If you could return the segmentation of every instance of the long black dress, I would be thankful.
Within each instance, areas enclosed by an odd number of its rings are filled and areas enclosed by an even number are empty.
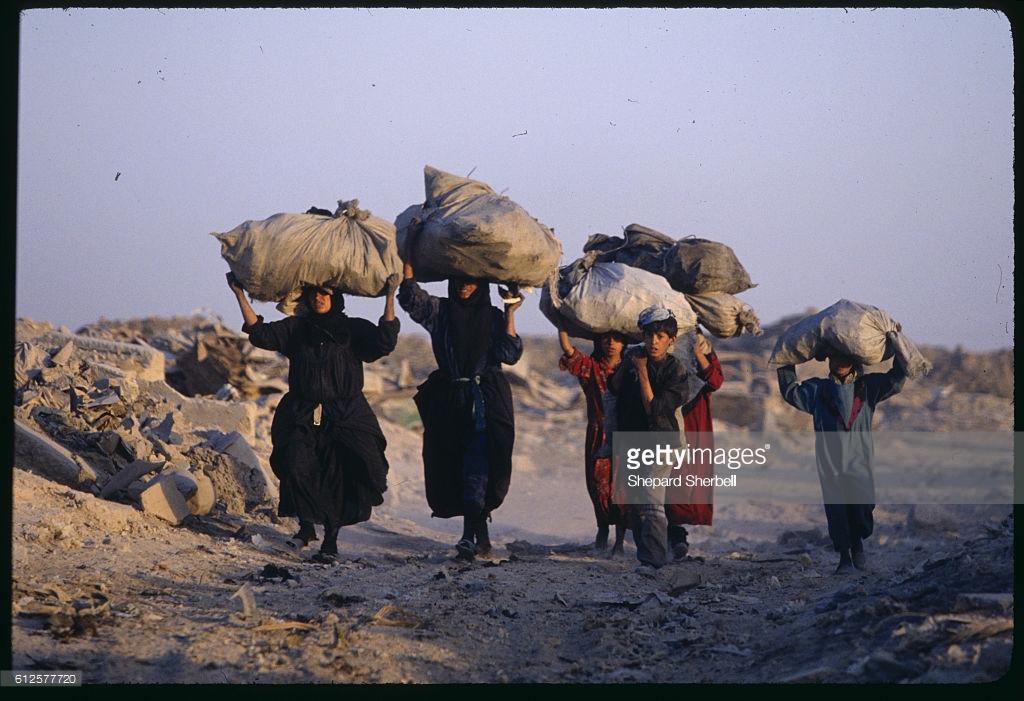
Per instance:
[[[424,427],[423,458],[427,500],[433,516],[447,518],[466,514],[467,508],[480,508],[486,515],[501,505],[510,486],[515,428],[511,389],[501,369],[501,363],[512,365],[518,361],[523,351],[522,338],[506,334],[504,312],[487,303],[477,312],[484,315],[483,333],[470,343],[456,343],[453,337],[453,300],[432,296],[411,279],[406,279],[399,289],[398,300],[403,309],[430,333],[433,353],[438,367],[419,388],[414,398]],[[486,283],[480,283],[476,294],[486,301],[489,292]]]
[[[363,394],[363,362],[370,362],[390,353],[395,348],[400,327],[399,320],[372,322],[343,314],[340,295],[335,295],[335,308],[324,314],[312,314],[266,323],[260,316],[255,324],[242,326],[253,346],[282,353],[289,359],[288,390],[276,408],[271,429],[273,448],[269,463],[281,483],[279,511],[280,516],[296,516],[302,521],[344,526],[368,520],[373,506],[381,505],[389,467],[384,452],[387,443],[374,414]],[[320,426],[313,425],[316,405],[323,405]]]

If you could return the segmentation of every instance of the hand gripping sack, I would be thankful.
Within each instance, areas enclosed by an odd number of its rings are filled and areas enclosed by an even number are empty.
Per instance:
[[[932,367],[911,340],[902,334],[901,325],[883,310],[873,306],[842,299],[833,305],[794,324],[779,337],[769,361],[770,366],[777,366],[802,363],[812,359],[822,360],[834,353],[846,355],[864,365],[875,365],[898,353],[911,379],[926,374]],[[886,335],[889,331],[895,334],[894,342],[890,342]]]
[[[543,287],[540,305],[542,312],[556,326],[561,322],[572,337],[593,339],[612,330],[635,340],[642,338],[637,322],[640,312],[653,304],[662,304],[672,311],[676,318],[680,335],[693,329],[697,320],[684,295],[673,290],[662,277],[621,263],[596,263],[597,254],[592,253],[559,270],[558,276],[551,276]]]
[[[557,268],[562,252],[561,245],[550,229],[531,216],[519,205],[482,182],[458,176],[425,165],[424,171],[426,202],[407,208],[396,220],[398,244],[404,250],[407,225],[414,215],[421,219],[423,226],[411,255],[417,280],[430,282],[455,277],[481,278],[496,283],[517,283],[528,286],[540,286]]]
[[[278,309],[287,314],[295,313],[301,294],[301,287],[306,284],[323,286],[358,296],[376,297],[385,294],[386,279],[392,274],[400,274],[402,266],[395,240],[395,228],[390,222],[374,217],[367,211],[358,209],[358,200],[340,201],[334,217],[314,214],[280,213],[263,220],[249,220],[227,233],[212,233],[221,242],[221,254],[243,287],[254,299],[278,302]]]

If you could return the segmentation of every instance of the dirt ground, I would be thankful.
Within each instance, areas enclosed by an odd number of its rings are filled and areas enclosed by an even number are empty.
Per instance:
[[[340,562],[332,566],[313,564],[282,545],[295,524],[276,522],[267,511],[238,517],[219,510],[175,528],[126,505],[101,500],[16,468],[14,474],[12,643],[15,669],[82,669],[86,683],[157,682],[776,682],[974,682],[998,679],[1009,667],[1013,641],[1013,520],[1006,507],[942,507],[910,518],[906,508],[878,508],[876,536],[869,544],[870,572],[836,578],[819,508],[796,506],[734,506],[717,512],[715,528],[693,528],[691,558],[646,576],[637,573],[634,549],[617,560],[592,551],[583,537],[566,544],[554,534],[534,532],[532,543],[520,537],[527,529],[514,508],[496,514],[494,558],[468,563],[453,560],[454,521],[431,528],[406,517],[401,499],[379,510],[371,522],[342,530]],[[582,485],[566,474],[566,491],[587,502]],[[512,490],[541,492],[524,477]]]

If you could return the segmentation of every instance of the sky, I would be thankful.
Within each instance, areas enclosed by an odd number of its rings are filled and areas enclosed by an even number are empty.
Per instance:
[[[244,221],[358,198],[362,207],[387,220],[423,198],[424,164],[485,181],[555,230],[570,263],[591,233],[618,234],[633,221],[673,235],[712,238],[732,247],[758,286],[741,294],[766,323],[844,298],[885,308],[915,342],[982,350],[1013,344],[1013,49],[1009,21],[999,12],[976,9],[356,9],[33,9],[21,14],[19,79],[16,314],[75,327],[97,320],[210,311],[239,326],[242,318],[223,277],[227,267],[210,232],[230,230]],[[520,332],[553,333],[533,294],[518,315]],[[347,312],[376,320],[384,300],[347,298]],[[268,320],[281,317],[269,302],[255,305]],[[421,330],[400,310],[404,332]]]

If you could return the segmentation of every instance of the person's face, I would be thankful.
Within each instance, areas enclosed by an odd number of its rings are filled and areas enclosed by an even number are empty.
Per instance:
[[[467,300],[475,293],[478,288],[477,282],[465,280],[460,282],[457,291],[459,298],[463,300]]]
[[[649,357],[654,360],[660,360],[665,357],[676,338],[663,331],[651,332],[647,331],[644,335],[645,348]]]
[[[853,369],[853,363],[849,358],[837,357],[829,357],[829,369],[832,374],[841,379],[846,377]]]
[[[620,356],[625,346],[622,341],[611,334],[604,334],[599,340],[599,348],[605,357],[616,357]]]
[[[308,294],[309,305],[314,312],[318,314],[323,314],[331,311],[332,301],[332,294],[319,290],[311,290]]]

